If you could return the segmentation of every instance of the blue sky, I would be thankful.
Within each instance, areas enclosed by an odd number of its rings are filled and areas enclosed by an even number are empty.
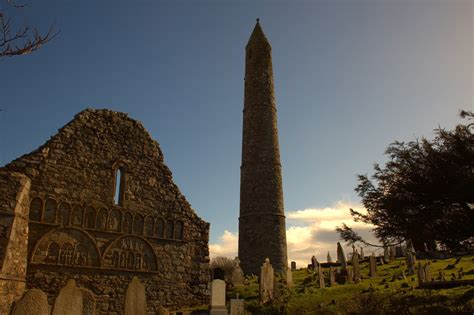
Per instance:
[[[108,108],[129,113],[132,118],[140,120],[159,143],[177,184],[200,216],[211,223],[211,251],[233,256],[238,222],[244,67],[244,48],[258,16],[272,47],[283,176],[284,196],[290,234],[296,241],[304,233],[315,246],[296,244],[289,256],[296,259],[315,252],[325,258],[325,246],[336,242],[337,238],[330,225],[314,227],[315,220],[323,221],[324,214],[336,220],[347,220],[347,206],[360,202],[354,191],[357,174],[370,172],[374,161],[384,161],[383,151],[394,139],[407,141],[423,136],[430,137],[437,126],[451,128],[460,121],[456,114],[460,108],[473,110],[473,2],[469,0],[412,0],[258,1],[98,1],[29,1],[29,7],[12,15],[16,21],[30,23],[44,30],[54,21],[60,35],[35,54],[0,60],[0,165],[4,164],[42,144],[77,113],[87,107]],[[300,211],[315,209],[318,215],[301,220]]]

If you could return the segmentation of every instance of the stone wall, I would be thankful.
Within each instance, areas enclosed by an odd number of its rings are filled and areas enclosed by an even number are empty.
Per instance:
[[[20,174],[0,171],[0,302],[0,314],[6,314],[12,302],[21,297],[25,289],[27,261],[28,227],[29,197],[30,182],[29,178]]]
[[[75,279],[79,286],[89,288],[97,298],[99,312],[123,312],[125,291],[134,275],[146,286],[148,311],[155,311],[159,306],[174,307],[207,303],[208,299],[209,263],[208,241],[209,224],[198,217],[172,180],[172,173],[164,164],[163,155],[158,145],[138,121],[130,119],[126,114],[105,110],[88,109],[80,113],[45,144],[35,151],[16,160],[4,168],[10,171],[21,172],[31,178],[30,231],[28,249],[28,287],[41,289],[47,293],[50,304],[69,278]]]

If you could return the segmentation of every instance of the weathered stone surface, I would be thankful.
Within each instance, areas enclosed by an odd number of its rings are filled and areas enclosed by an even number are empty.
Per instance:
[[[286,283],[288,287],[292,287],[293,285],[293,276],[292,271],[289,267],[288,269],[287,267],[286,272],[284,276]]]
[[[359,256],[356,249],[355,250],[355,245],[353,248],[352,264],[353,274],[353,280],[355,283],[359,283],[361,279],[361,276],[359,262]]]
[[[336,284],[335,274],[334,267],[331,266],[329,269],[329,282],[330,286],[332,286]]]
[[[388,262],[390,261],[389,248],[388,246],[384,246],[384,257],[383,255],[384,262]]]
[[[146,300],[145,287],[142,285],[137,277],[133,277],[133,278],[128,287],[126,292],[125,305],[125,315],[146,315],[146,307],[147,309]]]
[[[340,263],[342,268],[346,268],[347,267],[347,263],[345,254],[341,245],[340,242],[337,242],[337,261]]]
[[[18,173],[0,170],[0,302],[0,314],[6,314],[13,302],[23,295],[25,288],[27,264],[28,219],[29,209],[29,195],[31,182],[28,177]]]
[[[276,105],[273,78],[271,47],[258,22],[246,46],[245,87],[243,121],[242,157],[241,174],[239,233],[239,257],[242,262],[242,268],[245,274],[259,274],[261,262],[268,257],[272,262],[276,271],[280,273],[284,273],[288,263],[281,166],[278,138]]]
[[[42,291],[38,289],[31,289],[26,292],[21,299],[15,302],[11,315],[49,315],[49,307],[46,294]],[[4,303],[3,299],[1,303]],[[7,314],[6,312],[1,314]]]
[[[83,299],[82,312],[83,315],[95,315],[96,313],[96,300],[94,294],[89,290],[84,288],[80,288],[81,290]]]
[[[230,315],[244,315],[245,313],[244,304],[244,300],[242,299],[231,299],[230,302]]]
[[[235,264],[233,271],[232,270],[231,280],[234,285],[243,285],[244,283],[244,274],[242,269],[240,266],[240,261],[238,257],[237,256],[234,260],[234,264]]]
[[[47,142],[38,149],[17,159],[0,170],[0,174],[25,173],[31,182],[31,188],[25,199],[27,212],[21,216],[25,222],[18,232],[24,233],[24,246],[14,246],[19,258],[23,257],[25,264],[15,263],[16,272],[25,272],[28,286],[42,289],[52,302],[61,288],[68,278],[75,278],[80,287],[90,288],[96,295],[98,313],[123,313],[125,292],[133,276],[137,276],[146,287],[150,311],[156,311],[160,305],[174,308],[208,303],[209,261],[208,241],[209,237],[209,224],[199,218],[173,182],[171,171],[164,165],[162,153],[158,145],[138,121],[130,119],[126,114],[105,110],[87,109],[79,114]],[[17,192],[11,193],[16,185],[4,185],[0,175],[0,207],[15,205]],[[18,298],[25,286],[25,282],[11,280],[7,289],[0,292],[10,292]],[[0,231],[5,226],[12,226],[13,216],[4,217],[0,213]],[[0,258],[2,253],[4,239],[0,237]],[[120,190],[116,200],[114,195],[117,185]],[[26,257],[31,258],[26,268]]]
[[[418,282],[419,286],[426,282],[426,278],[423,266],[422,267],[421,262],[419,262],[418,265]]]
[[[325,286],[325,279],[324,274],[322,270],[323,269],[319,267],[318,270],[318,280],[319,288],[324,288]]]
[[[225,281],[218,279],[216,279],[212,281],[211,286],[211,307],[218,306],[225,306],[226,296],[226,286]]]
[[[372,254],[369,258],[369,276],[371,277],[375,277],[376,275],[376,258],[373,252]]]
[[[360,259],[364,259],[365,258],[364,254],[363,247],[360,247]]]
[[[433,281],[432,275],[431,272],[430,264],[429,262],[425,264],[424,269],[425,278],[426,282],[430,282]]]
[[[260,294],[260,300],[263,304],[274,299],[274,270],[268,258],[266,258],[261,268],[260,277],[259,282],[260,286],[259,290]]]
[[[296,263],[297,262],[293,261],[291,263],[291,271],[296,271],[297,267],[296,268]]]
[[[83,295],[81,290],[76,286],[76,282],[72,279],[67,281],[66,286],[62,288],[59,292],[59,294],[54,303],[52,315],[61,315],[65,314],[72,315],[83,315]]]

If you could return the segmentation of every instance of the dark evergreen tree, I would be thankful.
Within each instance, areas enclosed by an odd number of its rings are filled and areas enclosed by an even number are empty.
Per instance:
[[[431,249],[437,241],[452,250],[474,249],[474,137],[472,131],[474,124],[458,124],[454,130],[436,129],[434,140],[423,139],[406,143],[398,142],[391,143],[385,152],[389,159],[383,168],[378,164],[374,165],[374,174],[370,177],[366,175],[358,175],[358,185],[355,189],[368,213],[360,213],[350,208],[351,214],[355,220],[373,224],[375,235],[385,244],[392,244],[411,238],[416,249],[422,250],[425,242]],[[344,224],[336,229],[344,240],[350,243],[357,242],[366,242],[354,231]],[[460,116],[472,120],[474,116],[472,112],[462,111]]]

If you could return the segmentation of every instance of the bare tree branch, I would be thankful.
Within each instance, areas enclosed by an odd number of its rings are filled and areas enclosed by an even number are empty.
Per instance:
[[[9,57],[28,54],[38,50],[45,44],[50,41],[59,34],[59,31],[55,30],[55,24],[53,23],[45,34],[40,33],[37,28],[28,25],[21,27],[16,31],[12,31],[12,25],[11,18],[6,16],[6,11],[0,8],[0,28],[1,26],[0,35],[0,58],[5,57]],[[22,9],[26,7],[26,5],[18,5],[12,0],[6,0],[7,5],[15,9]]]

